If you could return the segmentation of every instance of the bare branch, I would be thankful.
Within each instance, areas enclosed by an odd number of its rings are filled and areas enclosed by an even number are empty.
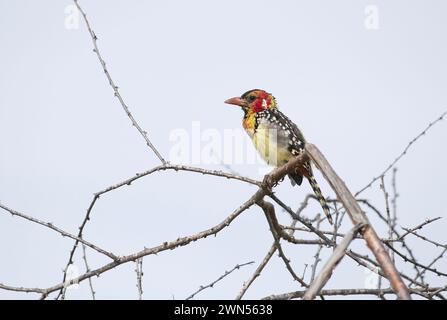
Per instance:
[[[118,266],[128,262],[135,261],[140,258],[149,255],[153,255],[167,250],[171,250],[181,246],[184,246],[196,241],[218,233],[223,229],[229,226],[233,220],[255,203],[257,199],[263,193],[260,190],[231,214],[227,218],[217,225],[205,230],[187,237],[181,237],[176,240],[169,242],[165,242],[159,246],[148,248],[136,253],[126,256],[122,256],[117,260],[82,275],[67,282],[63,282],[46,289],[41,289],[46,293],[42,295],[44,299],[49,294],[55,291],[63,289],[64,287],[75,283],[79,283],[94,276],[98,276],[103,273],[113,269]]]
[[[435,217],[437,218],[427,219],[423,222],[415,227],[411,228],[412,229],[407,228],[403,228],[406,232],[399,237],[399,240],[401,240],[409,234],[412,234],[414,231],[422,229],[425,226],[442,218],[443,217]]]
[[[0,209],[33,223],[41,225],[75,241],[69,255],[62,282],[47,288],[30,288],[0,284],[0,289],[21,292],[40,293],[42,300],[50,294],[59,292],[56,298],[65,298],[65,289],[72,284],[88,280],[93,300],[95,293],[92,283],[92,278],[114,269],[125,263],[134,262],[136,266],[138,297],[142,300],[143,257],[165,251],[173,250],[218,233],[227,227],[240,215],[255,204],[263,210],[274,240],[270,249],[251,277],[244,284],[236,298],[241,299],[250,286],[261,273],[276,251],[290,274],[306,290],[265,297],[269,299],[290,299],[297,298],[312,299],[319,294],[322,299],[327,295],[352,295],[373,294],[382,298],[387,294],[392,294],[401,299],[410,299],[413,294],[429,299],[437,298],[445,299],[441,293],[447,290],[447,286],[437,287],[426,285],[423,275],[428,271],[440,276],[447,277],[447,273],[438,270],[433,266],[447,253],[447,244],[440,243],[420,234],[416,231],[440,218],[430,219],[412,229],[402,228],[407,232],[400,236],[396,229],[396,200],[398,196],[396,184],[396,165],[417,141],[446,116],[447,111],[428,125],[421,133],[411,140],[401,153],[386,167],[382,174],[375,178],[355,194],[357,195],[369,188],[378,180],[382,180],[382,188],[385,198],[386,216],[368,201],[356,199],[317,148],[311,144],[306,145],[305,152],[281,167],[277,168],[265,176],[262,182],[238,174],[225,164],[221,163],[231,172],[225,172],[182,165],[169,164],[150,140],[147,133],[135,119],[112,77],[98,46],[98,39],[78,0],[74,0],[75,5],[81,14],[91,39],[94,53],[121,108],[161,164],[149,170],[144,171],[95,193],[88,207],[76,236],[63,230],[49,222],[42,221],[9,208],[0,204]],[[256,191],[251,197],[217,225],[203,231],[149,248],[124,256],[117,256],[83,239],[84,230],[92,215],[92,211],[100,197],[105,194],[131,184],[135,181],[154,173],[168,170],[188,172],[236,180],[256,186]],[[337,195],[338,200],[331,200],[336,219],[333,231],[320,231],[320,224],[325,218],[309,219],[301,213],[313,195],[306,196],[305,201],[297,212],[293,211],[273,193],[273,188],[288,174],[304,163],[312,160],[317,165]],[[345,255],[359,265],[363,266],[390,280],[391,288],[381,289],[348,289],[322,290]],[[281,244],[282,239],[296,245],[318,245],[309,286],[304,279],[308,264],[304,263],[305,267],[302,277],[298,276],[286,255]],[[427,266],[418,262],[405,241],[410,234],[421,240],[442,248],[442,253]],[[388,239],[380,239],[367,217],[358,203],[365,203],[388,227]],[[82,244],[85,273],[73,279],[67,280],[67,269],[72,264],[78,244]],[[87,260],[86,246],[109,257],[113,260],[91,271]],[[294,219],[291,226],[285,227],[279,223],[275,211],[275,206],[264,199],[267,195]],[[416,275],[411,276],[397,271],[394,259],[395,253],[416,270]],[[204,290],[210,288],[236,270],[253,262],[248,262],[234,267],[209,284],[201,287],[186,299],[191,299]],[[352,240],[363,238],[374,257],[368,255],[361,251],[356,252],[348,248]],[[323,246],[333,247],[333,253],[316,277],[317,267]],[[392,205],[392,217],[389,202],[389,196],[385,188],[384,175],[393,170],[392,186],[393,190]],[[347,212],[355,227],[345,234],[338,231]],[[298,239],[302,234],[294,235],[295,229],[316,235],[318,239]],[[405,254],[399,251],[393,242],[400,242],[406,251]],[[337,237],[344,237],[337,246]],[[338,202],[343,203],[343,208],[338,209]],[[407,279],[410,290],[402,280]],[[304,224],[297,228],[296,223]]]
[[[119,91],[119,87],[115,84],[106,66],[106,62],[102,57],[99,50],[97,43],[98,38],[95,33],[91,27],[86,15],[86,14],[80,6],[77,0],[74,0],[75,5],[81,13],[84,21],[91,37],[92,43],[94,48],[93,51],[95,52],[98,59],[109,82],[109,83],[113,90],[115,96],[119,101],[124,111],[131,121],[133,126],[135,127],[144,139],[147,145],[154,153],[157,157],[164,165],[168,162],[164,159],[147,136],[147,132],[143,130],[131,113],[128,107],[124,101]]]
[[[447,113],[447,111],[445,111],[435,120],[428,125],[425,129],[409,142],[405,149],[404,149],[398,157],[396,157],[394,161],[390,163],[382,173],[376,177],[364,187],[362,189],[355,193],[355,196],[357,196],[364,191],[370,187],[378,180],[387,173],[390,169],[394,167],[397,162],[404,156],[406,155],[408,151],[414,143],[427,133],[432,127],[443,119]]]
[[[274,210],[274,206],[270,203],[261,199],[256,202],[259,207],[261,207],[264,212],[270,227],[271,232],[274,238],[275,244],[278,251],[279,255],[285,263],[287,269],[294,279],[302,285],[300,286],[308,287],[308,284],[300,277],[296,274],[291,265],[289,259],[285,255],[280,244],[280,235],[277,233],[278,229],[278,225],[275,214]]]
[[[236,298],[236,300],[241,300],[244,295],[253,282],[258,278],[263,270],[270,260],[273,255],[277,250],[276,241],[274,241],[266,255],[255,271],[252,275],[243,285],[241,289]],[[299,216],[302,211],[307,207],[309,200],[313,195],[308,194],[303,201],[298,209],[295,214]],[[294,219],[293,220],[290,226],[289,234],[293,236],[294,228],[298,220]]]
[[[182,165],[177,165],[168,164],[164,165],[161,165],[140,173],[135,174],[133,177],[124,180],[118,183],[108,187],[99,192],[95,193],[95,196],[100,196],[106,193],[127,185],[131,185],[135,181],[146,176],[156,172],[171,170],[176,171],[185,171],[194,173],[198,173],[204,175],[209,175],[228,179],[237,180],[251,184],[260,187],[262,183],[258,181],[245,177],[229,173],[216,170],[209,170],[201,168]]]
[[[381,289],[338,289],[322,290],[321,293],[326,296],[338,296],[361,295],[374,295],[374,296],[387,294],[391,294],[395,295],[394,289],[390,288],[385,288]],[[275,295],[271,295],[263,298],[263,300],[288,300],[297,298],[301,298],[305,295],[306,291],[297,291],[293,292]],[[431,288],[425,287],[416,287],[409,290],[413,294],[423,295],[421,296],[427,297],[426,293],[427,294],[438,292],[447,291],[447,287],[435,287]]]
[[[323,247],[323,245],[318,245],[318,248],[314,256],[314,262],[311,267],[311,274],[310,281],[313,282],[315,278],[317,267],[320,261],[321,261],[320,256],[321,251]],[[317,220],[317,229],[321,228],[320,227],[321,220]],[[338,225],[337,224],[337,216],[334,223],[334,226]],[[332,240],[332,241],[336,242],[336,234]]]
[[[434,273],[438,275],[438,276],[442,276],[447,277],[447,273],[442,272],[436,269],[431,268],[423,265],[416,261],[406,256],[397,250],[392,246],[390,244],[386,243],[387,247],[389,248],[399,256],[406,262],[410,262],[415,265],[420,267],[426,270]]]
[[[6,206],[0,203],[0,208],[10,213],[11,215],[19,217],[48,228],[60,234],[65,237],[67,237],[82,243],[87,246],[96,251],[114,260],[118,260],[119,259],[116,255],[97,246],[68,232],[67,232],[56,226],[52,223],[43,221],[17,211]]]
[[[83,243],[82,247],[83,251],[83,258],[86,270],[86,272],[90,272],[90,268],[87,260],[86,251],[86,247]],[[92,279],[90,278],[88,279],[90,290],[92,297],[93,300],[96,300],[95,293],[92,282]]]
[[[354,225],[360,224],[366,226],[361,232],[370,249],[374,254],[382,269],[386,275],[391,285],[395,290],[397,295],[402,299],[411,299],[407,287],[401,278],[378,236],[361,209],[354,197],[350,192],[343,181],[338,176],[318,149],[314,145],[306,144],[305,148],[311,158],[323,174],[336,193],[338,197],[342,202]]]
[[[402,229],[425,241],[434,245],[437,247],[447,248],[447,244],[442,244],[433,240],[426,238],[428,237],[423,236],[412,230],[407,229],[402,227]]]
[[[412,259],[412,260],[417,261],[417,260],[414,255],[413,252],[407,244],[405,240],[406,239],[400,239],[400,234],[396,229],[395,225],[392,225],[391,228],[398,241],[400,241],[402,246],[408,253]],[[364,204],[369,208],[375,213],[376,213],[379,218],[386,223],[389,228],[388,221],[377,208],[370,203],[370,201],[363,199],[359,199],[358,202]],[[424,285],[424,281],[423,274],[422,270],[419,270],[419,266],[413,265],[413,267],[416,271],[417,277],[421,277],[422,284]]]
[[[142,284],[143,270],[143,257],[139,258],[135,261],[136,266],[135,270],[137,278],[137,282],[138,296],[139,300],[142,300],[143,290]]]
[[[265,267],[266,266],[277,249],[276,245],[276,241],[274,243],[269,250],[264,258],[250,278],[245,282],[244,283],[240,291],[236,297],[235,299],[237,300],[241,300],[244,295],[253,282],[258,278]]]
[[[437,290],[433,292],[431,292],[428,294],[432,297],[439,294],[440,293],[444,291],[447,291],[447,285],[443,287],[442,287]]]
[[[39,288],[35,288],[19,287],[11,286],[0,283],[0,289],[6,290],[9,291],[21,292],[30,293],[36,293],[41,294],[43,295],[47,293],[45,289]]]
[[[80,6],[77,0],[74,0],[75,5],[81,14],[91,37],[92,42],[96,55],[111,86],[114,92],[114,96],[118,99],[123,109],[130,120],[131,120],[132,124],[138,131],[144,139],[147,145],[154,153],[161,162],[162,164],[166,164],[167,162],[161,155],[147,136],[147,132],[143,130],[131,113],[128,106],[126,104],[119,91],[119,87],[114,82],[107,67],[105,61],[102,57],[97,44],[98,39],[87,18],[86,14]],[[90,213],[98,197],[95,195],[87,211],[87,213],[79,229],[78,237],[81,238],[84,227],[89,219]],[[73,262],[73,258],[79,241],[76,240],[70,252],[68,261],[64,271],[63,280],[65,282],[67,267]],[[64,299],[64,290],[61,290],[58,296],[58,299],[61,295]]]
[[[178,165],[164,164],[134,175],[134,176],[104,189],[94,194],[94,197],[89,205],[85,216],[79,228],[78,238],[81,238],[85,227],[87,223],[90,219],[91,213],[97,201],[102,195],[127,185],[131,185],[132,182],[156,172],[169,170],[178,171],[185,171],[195,173],[199,173],[203,175],[209,175],[228,179],[237,180],[261,187],[261,182],[245,177],[220,171],[210,170],[194,167],[182,165]],[[68,261],[64,270],[63,283],[66,279],[66,271],[68,270],[68,266],[73,263],[73,258],[78,245],[78,241],[76,241],[73,246],[70,252]],[[64,289],[57,295],[64,297]]]
[[[214,285],[223,279],[236,270],[238,270],[242,267],[253,264],[254,262],[255,261],[250,261],[250,262],[239,264],[238,264],[230,270],[229,271],[225,271],[225,273],[209,284],[204,286],[200,286],[199,289],[186,298],[185,299],[185,300],[189,300],[202,291],[208,288],[210,288],[214,287]]]
[[[335,246],[335,243],[319,230],[314,227],[308,220],[302,217],[297,215],[286,205],[277,197],[273,195],[269,196],[284,209],[288,213],[293,217],[296,217],[297,220],[308,228],[314,233],[324,240],[328,246]],[[376,273],[376,268],[381,266],[375,261],[367,257],[369,256],[359,254],[351,250],[348,250],[347,255],[358,264]],[[424,286],[425,284],[417,281],[417,280],[401,272],[398,274],[403,278],[409,281],[409,282],[418,286]],[[378,274],[386,278],[386,274],[379,269]]]
[[[442,250],[443,251],[428,264],[429,269],[431,267],[438,261],[442,258],[447,251],[447,247],[446,249]],[[418,280],[418,278],[422,278],[424,274],[425,274],[427,270],[422,270],[421,274],[418,274],[415,279],[416,280]]]
[[[357,224],[359,225],[354,226],[351,230],[346,233],[346,235],[340,243],[335,249],[333,253],[322,269],[318,275],[310,285],[310,286],[303,297],[303,299],[308,300],[313,300],[320,291],[331,277],[333,271],[345,255],[345,252],[359,230],[364,227],[362,224]]]

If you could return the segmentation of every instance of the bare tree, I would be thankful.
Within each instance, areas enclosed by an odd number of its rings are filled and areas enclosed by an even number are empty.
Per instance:
[[[160,161],[159,165],[103,189],[94,194],[76,235],[70,233],[51,223],[13,209],[5,204],[0,204],[1,211],[46,228],[74,241],[68,257],[61,282],[43,288],[19,287],[0,283],[0,289],[28,293],[37,293],[43,300],[51,294],[57,299],[65,299],[67,286],[88,280],[92,300],[96,297],[92,278],[115,269],[122,264],[135,263],[136,283],[138,298],[143,299],[143,257],[166,251],[170,251],[217,234],[236,221],[247,209],[256,206],[264,213],[273,241],[264,258],[237,294],[236,299],[241,299],[261,274],[276,252],[293,280],[298,283],[300,291],[268,295],[265,299],[313,299],[317,297],[371,295],[380,298],[391,295],[400,299],[410,299],[415,296],[430,299],[444,299],[443,292],[447,291],[447,286],[433,286],[424,279],[429,272],[443,279],[447,278],[447,270],[437,268],[447,249],[447,245],[422,234],[423,228],[438,221],[440,217],[430,218],[414,227],[398,227],[397,222],[397,207],[396,166],[400,159],[405,156],[416,142],[445,117],[445,112],[418,134],[386,168],[356,193],[351,192],[316,146],[307,143],[304,153],[266,175],[263,181],[258,181],[232,171],[226,172],[168,163],[149,138],[148,132],[143,129],[131,112],[112,77],[98,46],[98,38],[78,1],[73,1],[81,13],[91,39],[94,52],[114,93],[126,115],[143,139],[149,150]],[[222,221],[206,229],[190,235],[171,240],[161,240],[159,245],[125,255],[118,255],[85,239],[84,231],[101,196],[111,193],[157,172],[163,172],[168,170],[214,176],[219,179],[234,180],[254,186],[258,189]],[[321,171],[336,195],[336,199],[328,199],[335,222],[332,229],[325,229],[325,219],[318,214],[312,219],[305,215],[310,202],[316,200],[313,195],[307,195],[298,210],[293,210],[273,192],[282,179],[299,165],[309,160]],[[382,283],[376,289],[350,288],[323,289],[331,277],[337,276],[337,265],[346,257],[357,265],[371,270],[389,283],[389,287],[382,288]],[[299,274],[287,256],[283,246],[284,242],[292,245],[297,251],[300,246],[315,246],[316,252],[309,276]],[[413,248],[406,242],[409,237],[440,249],[439,255],[432,258],[430,263],[424,264],[417,259]],[[373,187],[379,180],[384,194],[385,214],[370,201],[359,197],[366,189]],[[74,259],[78,245],[82,245],[85,272],[74,279],[68,279],[67,272]],[[222,281],[240,268],[252,265],[253,261],[237,265],[201,287],[185,299],[191,299]],[[89,267],[86,248],[92,253],[105,256],[110,261],[94,269]],[[281,225],[276,214],[277,209],[286,212],[293,220],[289,226]],[[391,205],[384,178],[393,169]],[[364,239],[366,245],[361,252],[350,249],[352,242]],[[350,218],[353,226],[345,233],[339,231],[346,215]],[[320,252],[332,250],[330,257],[318,268],[321,257]],[[377,225],[386,226],[387,234],[381,238],[376,230]],[[401,266],[406,264],[412,266],[414,272],[401,272]],[[300,231],[300,235],[308,234],[311,238],[295,236],[295,231]]]

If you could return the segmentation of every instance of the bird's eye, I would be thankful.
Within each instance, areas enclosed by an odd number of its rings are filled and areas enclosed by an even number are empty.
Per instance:
[[[256,97],[252,95],[248,97],[248,101],[251,102],[255,101],[256,99]]]

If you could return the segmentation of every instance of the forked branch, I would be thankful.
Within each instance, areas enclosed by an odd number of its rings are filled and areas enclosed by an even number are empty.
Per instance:
[[[391,286],[399,298],[407,300],[411,299],[409,291],[399,274],[394,264],[384,246],[354,197],[343,181],[335,172],[326,159],[316,146],[308,143],[305,147],[306,152],[322,173],[337,195],[340,201],[342,202],[354,225],[360,224],[366,226],[360,230],[369,248],[373,253],[382,270],[390,282]]]

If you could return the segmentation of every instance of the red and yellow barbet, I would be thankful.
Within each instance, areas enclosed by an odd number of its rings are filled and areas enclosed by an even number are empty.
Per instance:
[[[271,165],[278,167],[286,163],[293,157],[297,156],[303,152],[306,141],[303,135],[296,125],[279,110],[274,96],[264,90],[254,89],[245,93],[240,97],[236,97],[226,100],[225,103],[240,106],[244,112],[243,127],[253,141],[255,147],[266,162]],[[327,203],[313,174],[311,164],[308,162],[297,168],[294,173],[288,174],[293,184],[301,185],[303,176],[307,178],[329,221],[332,225],[332,220]]]

